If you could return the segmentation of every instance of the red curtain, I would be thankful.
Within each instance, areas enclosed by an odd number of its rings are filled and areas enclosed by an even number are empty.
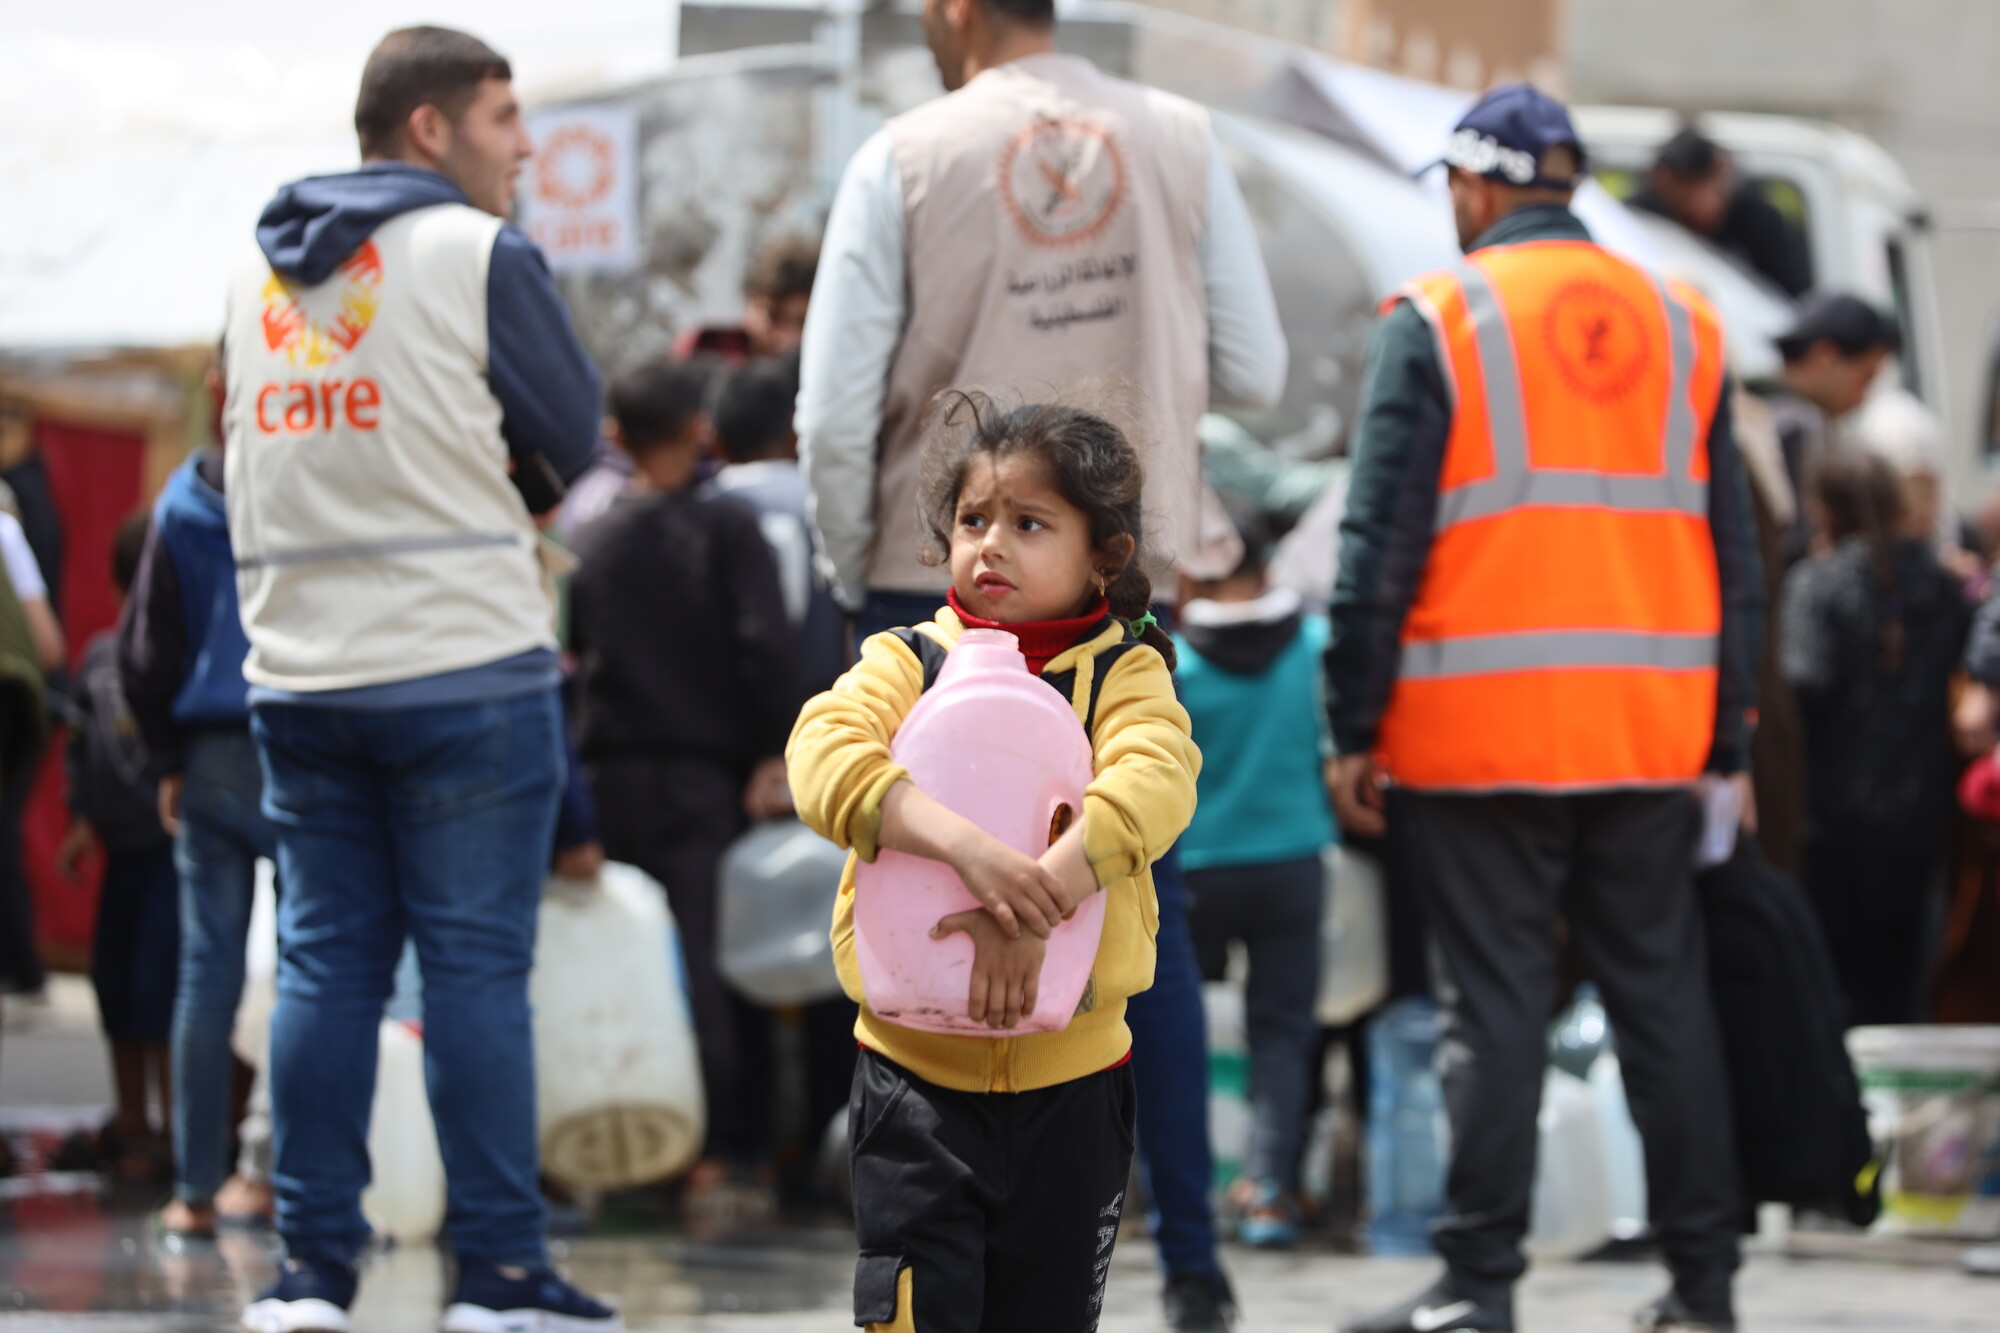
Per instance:
[[[111,552],[117,525],[142,502],[146,439],[143,433],[44,421],[36,423],[36,438],[63,534],[61,586],[50,589],[68,641],[72,670],[92,637],[116,626],[121,602],[111,575]],[[23,865],[36,901],[37,934],[48,962],[56,966],[80,967],[88,956],[99,889],[97,868],[91,867],[79,881],[64,881],[54,870],[54,854],[69,823],[63,755],[67,732],[57,731],[29,799],[23,825]]]

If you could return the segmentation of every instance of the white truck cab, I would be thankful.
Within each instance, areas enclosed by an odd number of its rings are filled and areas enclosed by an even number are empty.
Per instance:
[[[1924,203],[1898,164],[1878,145],[1858,134],[1827,122],[1769,115],[1714,113],[1695,118],[1693,126],[1730,152],[1743,176],[1754,182],[1806,239],[1816,290],[1850,292],[1895,313],[1902,331],[1903,352],[1895,375],[1883,375],[1882,383],[1897,383],[1941,413],[1946,409],[1942,341]],[[1643,184],[1659,147],[1684,125],[1680,115],[1665,109],[1595,106],[1573,108],[1573,117],[1589,151],[1595,176],[1615,195],[1626,198]],[[1968,449],[1954,449],[1954,469],[1970,474],[1974,464]],[[1679,231],[1679,244],[1701,243],[1663,221],[1648,219],[1649,228]],[[1783,294],[1745,273],[1781,299]]]

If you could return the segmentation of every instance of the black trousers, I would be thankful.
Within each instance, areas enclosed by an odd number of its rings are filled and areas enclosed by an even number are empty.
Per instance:
[[[1223,980],[1230,941],[1243,941],[1250,961],[1245,998],[1253,1125],[1246,1176],[1296,1191],[1320,1046],[1313,1012],[1320,976],[1320,928],[1325,875],[1319,855],[1281,861],[1187,870],[1186,879],[1192,901],[1189,922],[1204,980]]]
[[[953,1091],[927,1083],[875,1052],[863,1050],[856,1066],[850,1109],[856,1228],[860,1249],[855,1286],[855,1324],[887,1333],[1092,1333],[1098,1326],[1133,1153],[1136,1098],[1130,1064],[1034,1092],[985,1094]]]
[[[1936,845],[1816,830],[1805,843],[1804,884],[1823,927],[1849,1007],[1848,1026],[1920,1022],[1923,1017],[1924,932],[1940,857]]]
[[[1680,1293],[1701,1313],[1727,1312],[1744,1210],[1722,1050],[1708,982],[1705,939],[1691,872],[1699,818],[1697,802],[1678,790],[1564,796],[1403,794],[1398,813],[1432,931],[1434,973],[1443,1023],[1438,1063],[1454,1143],[1447,1184],[1448,1213],[1433,1237],[1455,1277],[1478,1291],[1506,1287],[1526,1268],[1519,1246],[1529,1221],[1548,1025],[1558,998],[1558,918],[1566,921],[1602,994],[1614,1030],[1632,1112],[1644,1142],[1652,1221]]]
[[[741,804],[743,777],[730,767],[697,759],[619,756],[592,761],[590,770],[602,841],[609,859],[637,866],[664,886],[680,937],[704,1083],[708,1127],[705,1154],[753,1163],[768,1151],[771,1137],[771,1098],[759,1093],[751,1062],[770,1053],[769,1015],[731,991],[719,972],[718,925],[718,868],[723,855],[748,822]]]
[[[22,820],[31,788],[24,785],[0,801],[0,994],[8,990],[30,992],[42,990],[46,983],[46,973],[36,939],[33,895],[23,867]]]

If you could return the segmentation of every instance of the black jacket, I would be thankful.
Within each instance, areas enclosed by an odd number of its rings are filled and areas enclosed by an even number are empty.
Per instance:
[[[1408,301],[1399,301],[1378,326],[1364,381],[1362,407],[1351,451],[1355,460],[1341,533],[1339,574],[1331,609],[1332,635],[1326,656],[1328,708],[1336,748],[1343,756],[1370,751],[1396,680],[1403,623],[1415,598],[1431,549],[1443,461],[1452,421],[1452,401],[1430,327]],[[1726,405],[1732,389],[1725,378],[1707,443],[1710,465],[1709,506],[1722,598],[1717,722],[1708,767],[1724,773],[1742,769],[1747,751],[1747,718],[1757,703],[1757,674],[1765,599],[1748,488]],[[1508,215],[1475,243],[1473,249],[1544,240],[1590,240],[1582,223],[1564,207],[1537,206]]]
[[[623,496],[575,535],[579,564],[570,589],[571,643],[578,655],[578,744],[586,762],[617,755],[702,758],[746,772],[756,761],[782,754],[800,703],[798,637],[787,618],[775,563],[754,511],[725,495],[687,492]]]
[[[1808,834],[1870,837],[1936,848],[1943,844],[1953,807],[1954,755],[1950,727],[1949,683],[1964,651],[1970,615],[1957,581],[1940,566],[1927,542],[1904,539],[1893,550],[1893,584],[1883,587],[1870,546],[1852,537],[1824,557],[1799,564],[1786,579],[1780,624],[1779,663],[1797,698],[1805,734]],[[1885,660],[1883,625],[1892,614],[1902,622],[1900,658],[1893,666]]]

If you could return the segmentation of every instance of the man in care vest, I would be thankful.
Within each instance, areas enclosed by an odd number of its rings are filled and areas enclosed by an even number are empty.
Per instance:
[[[1008,387],[1033,400],[1105,378],[1137,387],[1135,437],[1146,467],[1146,539],[1156,590],[1176,557],[1198,549],[1201,478],[1198,423],[1211,401],[1269,407],[1284,392],[1288,351],[1250,214],[1200,105],[1105,75],[1085,59],[1056,50],[1054,0],[924,0],[922,24],[948,94],[894,119],[854,154],[832,207],[804,332],[797,428],[822,562],[835,596],[857,616],[857,637],[932,617],[950,578],[922,561],[916,501],[927,407],[938,392],[956,386]],[[1221,1333],[1233,1302],[1218,1262],[1212,1214],[1200,985],[1176,855],[1155,866],[1161,916],[1155,985],[1130,1005],[1141,1149],[1157,1207],[1169,1326],[1192,1333]]]
[[[1604,995],[1636,1120],[1645,1133],[1651,1216],[1675,1282],[1639,1319],[1642,1330],[1730,1330],[1742,1193],[1692,870],[1706,786],[1748,791],[1743,769],[1762,596],[1747,490],[1727,416],[1722,326],[1705,299],[1598,248],[1568,206],[1585,158],[1564,108],[1530,87],[1496,88],[1459,123],[1445,159],[1465,263],[1418,279],[1390,301],[1370,355],[1327,659],[1330,716],[1338,754],[1328,773],[1342,823],[1357,834],[1383,832],[1387,805],[1430,922],[1443,1035],[1437,1059],[1453,1136],[1445,1215],[1433,1232],[1447,1272],[1416,1300],[1348,1326],[1357,1333],[1513,1330],[1512,1287],[1523,1271],[1548,1023],[1557,1006],[1562,922]]]
[[[530,143],[505,60],[473,36],[418,27],[385,36],[364,67],[355,115],[363,163],[358,170],[291,183],[267,207],[229,289],[225,349],[226,500],[249,652],[244,668],[281,874],[281,958],[270,1045],[277,1222],[289,1256],[276,1284],[245,1316],[252,1333],[345,1333],[368,1227],[359,1199],[371,1176],[367,1139],[382,1012],[407,934],[422,965],[428,1091],[449,1183],[448,1233],[460,1264],[443,1333],[550,1327],[604,1333],[621,1326],[617,1313],[571,1288],[549,1265],[541,1194],[528,979],[565,772],[555,635],[534,520],[595,457],[602,390],[535,244],[504,223]]]

